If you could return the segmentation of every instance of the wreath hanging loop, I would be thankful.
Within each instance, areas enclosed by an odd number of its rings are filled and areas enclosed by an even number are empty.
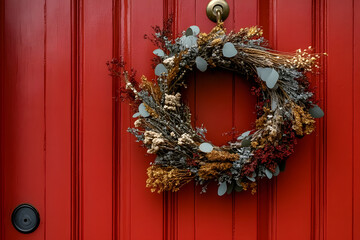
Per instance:
[[[208,33],[200,33],[199,27],[191,26],[178,38],[171,40],[167,30],[156,27],[154,37],[149,39],[160,48],[153,51],[156,56],[154,70],[157,79],[151,80],[142,75],[140,83],[136,80],[135,75],[124,70],[124,62],[117,60],[108,63],[111,73],[125,81],[125,86],[122,90],[135,111],[134,117],[134,127],[128,129],[149,153],[157,156],[147,170],[148,178],[145,185],[153,191],[177,191],[184,185],[193,180],[202,187],[204,193],[208,183],[214,180],[218,182],[218,195],[250,189],[252,193],[256,193],[256,181],[260,178],[277,176],[284,167],[286,159],[293,153],[297,138],[312,133],[315,128],[315,118],[321,118],[325,113],[314,103],[314,94],[310,89],[310,85],[306,73],[317,70],[320,55],[312,53],[312,49],[298,50],[293,54],[283,54],[269,48],[266,41],[262,36],[263,30],[256,26],[242,29],[238,32],[227,33],[220,20],[217,25]],[[235,139],[224,146],[214,146],[205,136],[207,130],[203,127],[193,127],[189,108],[182,100],[180,89],[186,86],[185,76],[196,68],[203,72],[210,68],[226,69],[244,76],[253,83],[252,92],[258,99],[256,107],[257,117],[254,128],[243,132]]]

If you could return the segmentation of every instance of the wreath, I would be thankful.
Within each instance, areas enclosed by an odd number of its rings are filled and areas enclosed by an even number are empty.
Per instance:
[[[115,59],[107,63],[112,75],[126,82],[121,91],[129,101],[135,113],[134,127],[128,129],[147,150],[147,154],[155,154],[156,158],[147,169],[148,178],[145,185],[153,192],[171,191],[176,192],[183,186],[193,180],[202,187],[202,192],[206,192],[207,185],[214,180],[218,182],[218,195],[250,189],[255,194],[257,180],[265,177],[270,179],[280,173],[284,168],[286,159],[293,153],[296,139],[313,132],[315,127],[315,118],[321,118],[324,114],[320,107],[315,104],[314,94],[310,89],[306,72],[314,73],[318,66],[320,55],[312,53],[311,47],[305,50],[298,50],[292,54],[283,54],[269,48],[267,42],[262,36],[263,30],[256,26],[227,34],[221,21],[208,33],[200,33],[199,27],[191,26],[173,41],[167,24],[164,29],[153,27],[155,33],[151,36],[144,35],[159,48],[152,52],[156,55],[153,61],[156,80],[149,80],[144,76],[137,82],[134,70],[125,71],[125,62]],[[254,83],[251,91],[258,99],[256,107],[257,118],[253,129],[246,131],[224,146],[214,146],[205,136],[207,130],[203,127],[193,127],[189,108],[182,100],[181,90],[186,86],[186,75],[196,68],[203,72],[210,68],[226,69],[237,73]]]

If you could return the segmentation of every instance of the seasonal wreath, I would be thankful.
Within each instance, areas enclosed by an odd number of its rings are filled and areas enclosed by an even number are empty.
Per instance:
[[[222,22],[218,23],[208,34],[200,32],[199,27],[192,26],[182,33],[182,36],[172,40],[168,25],[163,29],[155,27],[153,37],[145,36],[158,47],[153,53],[157,56],[153,59],[156,79],[151,81],[142,75],[140,84],[135,80],[135,71],[125,72],[123,60],[113,60],[107,64],[112,75],[125,80],[125,86],[121,92],[125,94],[136,113],[133,115],[135,127],[128,129],[147,150],[147,154],[156,154],[155,161],[148,166],[146,186],[153,192],[177,191],[185,184],[192,180],[201,185],[203,193],[211,179],[219,183],[218,194],[222,195],[227,192],[251,189],[252,194],[256,192],[256,181],[260,178],[277,176],[284,166],[285,160],[293,153],[297,138],[313,132],[316,118],[322,117],[324,113],[313,101],[314,94],[309,88],[309,82],[305,72],[313,72],[318,66],[319,54],[312,54],[312,49],[298,50],[293,54],[282,54],[268,48],[266,40],[262,36],[262,30],[256,26],[242,29],[237,33],[231,32],[227,34]],[[182,87],[186,86],[185,77],[188,72],[192,71],[195,67],[204,73],[208,67],[226,69],[240,74],[248,79],[253,80],[252,94],[256,95],[258,100],[256,107],[257,117],[254,128],[241,134],[226,146],[214,146],[204,137],[207,130],[203,127],[192,127],[190,108],[183,103],[180,91]]]

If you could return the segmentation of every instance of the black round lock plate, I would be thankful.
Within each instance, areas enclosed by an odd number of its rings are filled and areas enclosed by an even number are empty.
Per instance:
[[[38,211],[32,206],[28,204],[22,204],[17,207],[14,210],[12,214],[12,223],[16,230],[17,230],[22,233],[30,233],[36,230],[39,225],[40,221],[40,219]]]

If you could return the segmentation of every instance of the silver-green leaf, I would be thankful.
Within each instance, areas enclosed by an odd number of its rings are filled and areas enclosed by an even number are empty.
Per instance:
[[[249,136],[249,135],[251,131],[247,131],[243,133],[236,139],[239,140],[243,139],[248,136]]]
[[[143,117],[149,117],[150,115],[147,111],[145,106],[144,103],[141,103],[138,108],[139,110],[140,115]]]
[[[197,47],[197,37],[193,36],[187,36],[185,39],[185,43],[184,45],[186,48]]]
[[[267,169],[265,169],[265,173],[268,179],[271,179],[273,175],[271,171]]]
[[[194,25],[190,26],[190,27],[192,30],[194,36],[198,35],[200,32],[200,30],[198,26]]]
[[[253,177],[251,177],[247,176],[247,177],[250,181],[255,182],[257,180]]]
[[[222,52],[224,56],[229,58],[233,57],[238,53],[235,47],[231,42],[226,42],[228,43],[225,43],[223,47]]]
[[[271,100],[271,110],[274,111],[275,111],[275,110],[277,107],[277,102],[273,97]]]
[[[227,194],[231,194],[233,190],[235,185],[237,185],[233,182],[227,186]]]
[[[213,146],[209,143],[202,143],[202,145],[201,143],[199,147],[200,151],[201,151],[205,153],[209,153],[213,150]]]
[[[242,187],[236,184],[235,186],[235,190],[236,192],[240,192],[244,189]]]
[[[160,76],[164,73],[168,73],[168,71],[164,65],[160,63],[161,64],[158,64],[155,68],[155,75]]]
[[[197,68],[201,71],[204,72],[206,71],[208,63],[207,64],[206,59],[205,61],[202,57],[198,56],[195,60]]]
[[[271,68],[267,68],[257,67],[256,69],[259,77],[264,81],[265,81],[268,88],[273,89],[276,84],[279,78],[279,74],[278,73],[275,69]]]
[[[153,51],[153,54],[158,55],[156,56],[163,57],[165,55],[164,51],[160,49],[157,49]]]
[[[226,182],[222,182],[222,184],[221,182],[218,188],[218,194],[219,196],[223,196],[227,191],[227,186]]]
[[[251,146],[251,141],[248,139],[243,139],[241,142],[241,147],[247,147]]]
[[[194,31],[190,28],[188,28],[185,33],[185,36],[190,36],[194,35],[193,32]]]
[[[136,113],[131,117],[135,118],[139,117],[141,114],[138,112]]]
[[[313,107],[309,109],[309,112],[312,117],[316,118],[320,118],[324,116],[324,112],[323,111],[318,105],[314,105]]]

